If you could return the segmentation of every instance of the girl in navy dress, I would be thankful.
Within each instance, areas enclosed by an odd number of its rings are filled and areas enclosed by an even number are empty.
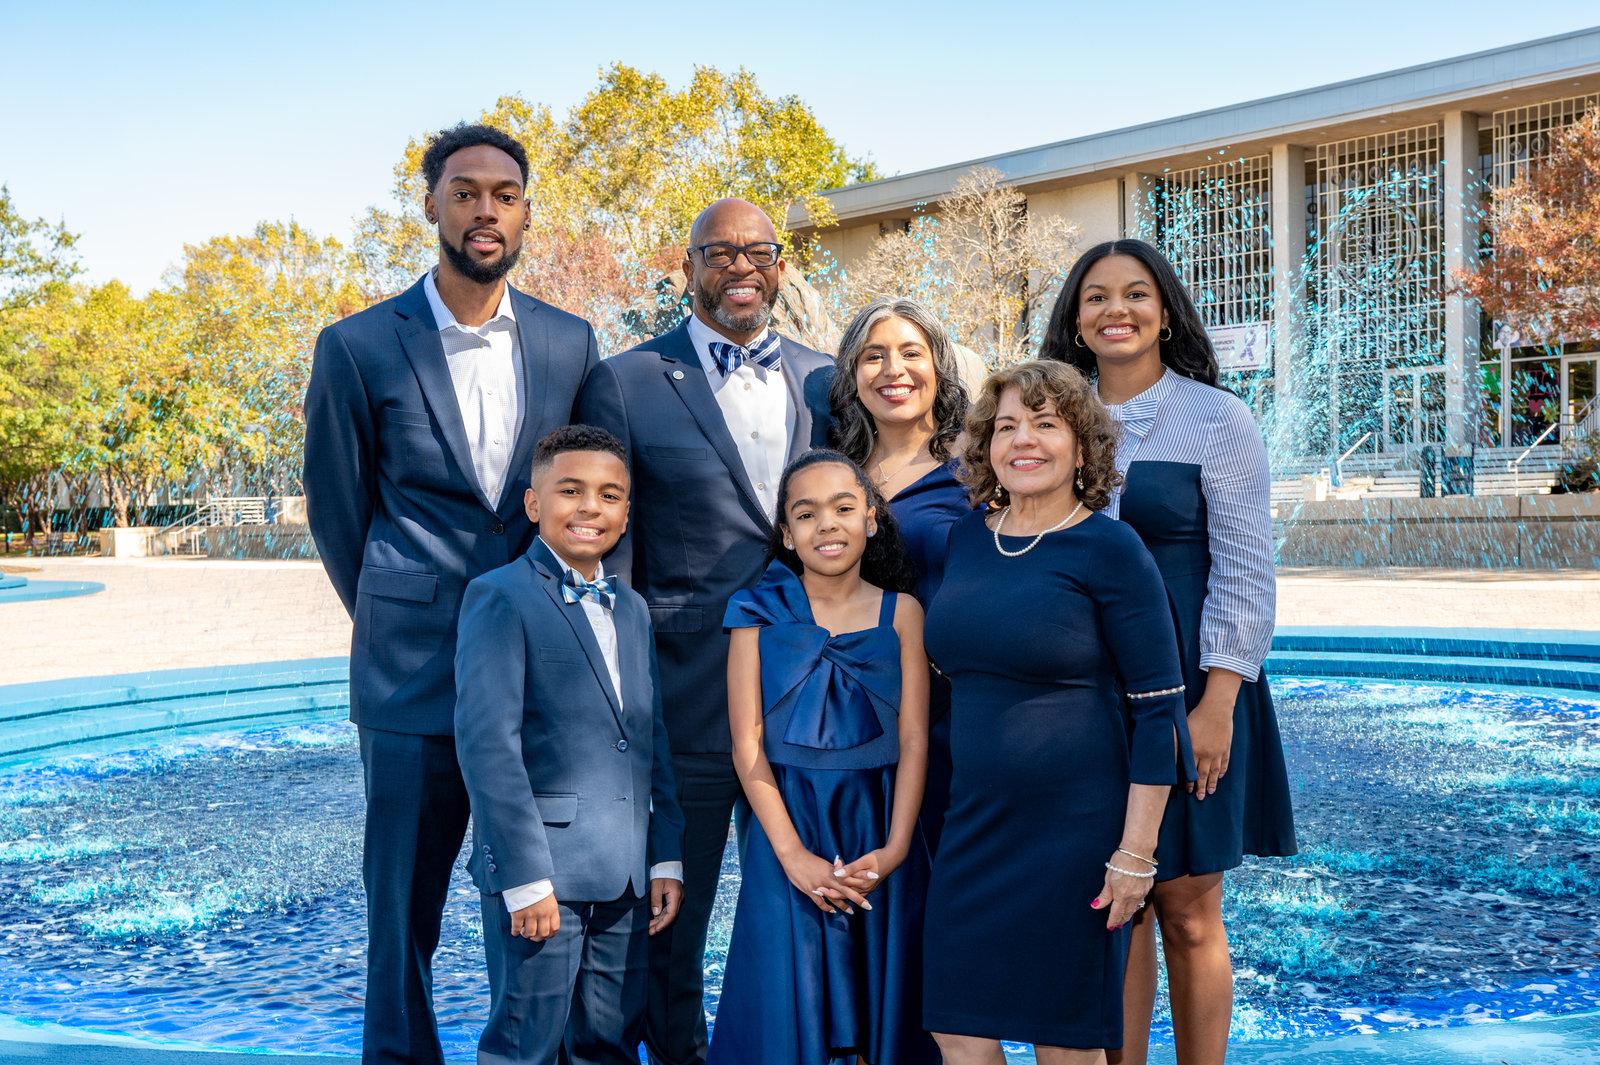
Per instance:
[[[878,300],[865,307],[846,328],[840,343],[830,395],[833,444],[867,471],[892,512],[916,574],[913,593],[926,611],[942,578],[949,533],[956,520],[973,508],[956,476],[952,453],[969,405],[951,342],[941,323],[926,307],[910,299]],[[949,682],[936,672],[930,677],[928,773],[920,821],[931,852],[936,852],[949,797]]]
[[[757,585],[731,597],[724,623],[730,631],[729,712],[736,769],[754,814],[741,862],[742,879],[724,983],[708,1058],[710,1065],[858,1065],[921,1065],[938,1061],[937,1050],[920,1025],[921,921],[928,874],[926,849],[917,826],[927,746],[927,662],[922,646],[922,609],[908,592],[913,580],[891,516],[859,467],[837,451],[817,450],[791,463],[780,484],[773,561]]]
[[[1052,314],[1041,357],[1068,363],[1093,379],[1119,428],[1117,465],[1125,480],[1105,509],[1137,532],[1157,560],[1178,630],[1190,731],[1199,773],[1197,784],[1173,792],[1162,824],[1157,856],[1161,864],[1149,916],[1136,918],[1126,997],[1125,1065],[1144,1065],[1157,979],[1154,925],[1159,924],[1167,968],[1178,1061],[1183,1065],[1222,1065],[1227,1045],[1232,1003],[1232,971],[1222,913],[1222,874],[1242,863],[1243,855],[1286,856],[1296,852],[1288,779],[1271,693],[1262,670],[1276,620],[1269,468],[1260,432],[1247,405],[1218,385],[1218,366],[1202,320],[1169,262],[1148,243],[1124,239],[1094,246],[1074,265]]]
[[[960,519],[951,534],[944,580],[927,617],[928,652],[952,681],[952,799],[926,905],[925,1017],[949,1065],[1003,1065],[1000,1039],[1032,1042],[1040,1065],[1095,1065],[1122,1042],[1122,990],[1130,920],[1155,880],[1157,833],[1169,790],[1193,774],[1183,722],[1182,685],[1176,638],[1156,564],[1131,529],[1100,514],[1115,482],[1113,424],[1079,373],[1057,363],[1029,362],[990,375],[968,416],[961,473],[973,497],[993,504]]]

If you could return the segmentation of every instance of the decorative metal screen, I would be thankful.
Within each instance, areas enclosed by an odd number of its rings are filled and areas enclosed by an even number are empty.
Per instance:
[[[1264,155],[1163,173],[1153,195],[1159,245],[1175,267],[1194,298],[1207,326],[1216,327],[1272,320],[1273,282],[1271,235],[1271,157]]]
[[[1492,118],[1494,142],[1494,161],[1492,179],[1496,186],[1505,187],[1530,164],[1548,156],[1552,133],[1573,123],[1588,111],[1600,105],[1600,94],[1542,102],[1538,104],[1495,112]]]
[[[1422,418],[1420,411],[1391,410],[1389,377],[1407,370],[1444,365],[1442,128],[1435,124],[1318,146],[1315,156],[1315,234],[1311,253],[1314,349],[1311,370],[1325,385],[1334,445],[1341,451],[1360,444],[1363,451],[1427,441],[1437,434],[1431,425],[1397,427],[1400,421]]]

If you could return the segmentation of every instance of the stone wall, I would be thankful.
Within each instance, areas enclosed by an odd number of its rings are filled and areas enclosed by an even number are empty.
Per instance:
[[[1356,567],[1403,566],[1455,568],[1600,569],[1600,493],[1565,495],[1335,500],[1279,505],[1275,522],[1280,565]]]

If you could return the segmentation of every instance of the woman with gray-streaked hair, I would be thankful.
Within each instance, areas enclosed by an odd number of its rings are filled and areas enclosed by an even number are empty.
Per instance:
[[[856,315],[841,339],[830,396],[834,446],[859,464],[886,498],[916,570],[915,596],[926,610],[942,578],[948,535],[955,522],[972,508],[953,468],[955,441],[961,431],[968,404],[950,337],[936,317],[923,305],[908,299],[882,299],[869,304]],[[922,824],[930,849],[936,849],[949,796],[949,687],[936,672],[930,681],[930,750]]]

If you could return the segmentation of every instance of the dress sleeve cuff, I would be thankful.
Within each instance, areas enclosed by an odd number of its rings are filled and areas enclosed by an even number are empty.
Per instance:
[[[503,899],[508,911],[513,913],[542,901],[553,894],[553,884],[551,880],[545,879],[533,883],[506,889],[503,893]]]
[[[1205,652],[1200,656],[1199,667],[1203,670],[1208,670],[1214,666],[1220,667],[1238,673],[1245,682],[1255,682],[1259,677],[1261,668],[1259,663],[1219,652]]]
[[[670,879],[683,882],[683,863],[679,861],[668,861],[655,864],[649,868],[649,879]]]
[[[1187,710],[1181,691],[1146,700],[1134,722],[1130,756],[1130,783],[1172,787],[1180,778],[1183,783],[1198,779],[1187,724]],[[1159,706],[1147,705],[1159,701]]]

